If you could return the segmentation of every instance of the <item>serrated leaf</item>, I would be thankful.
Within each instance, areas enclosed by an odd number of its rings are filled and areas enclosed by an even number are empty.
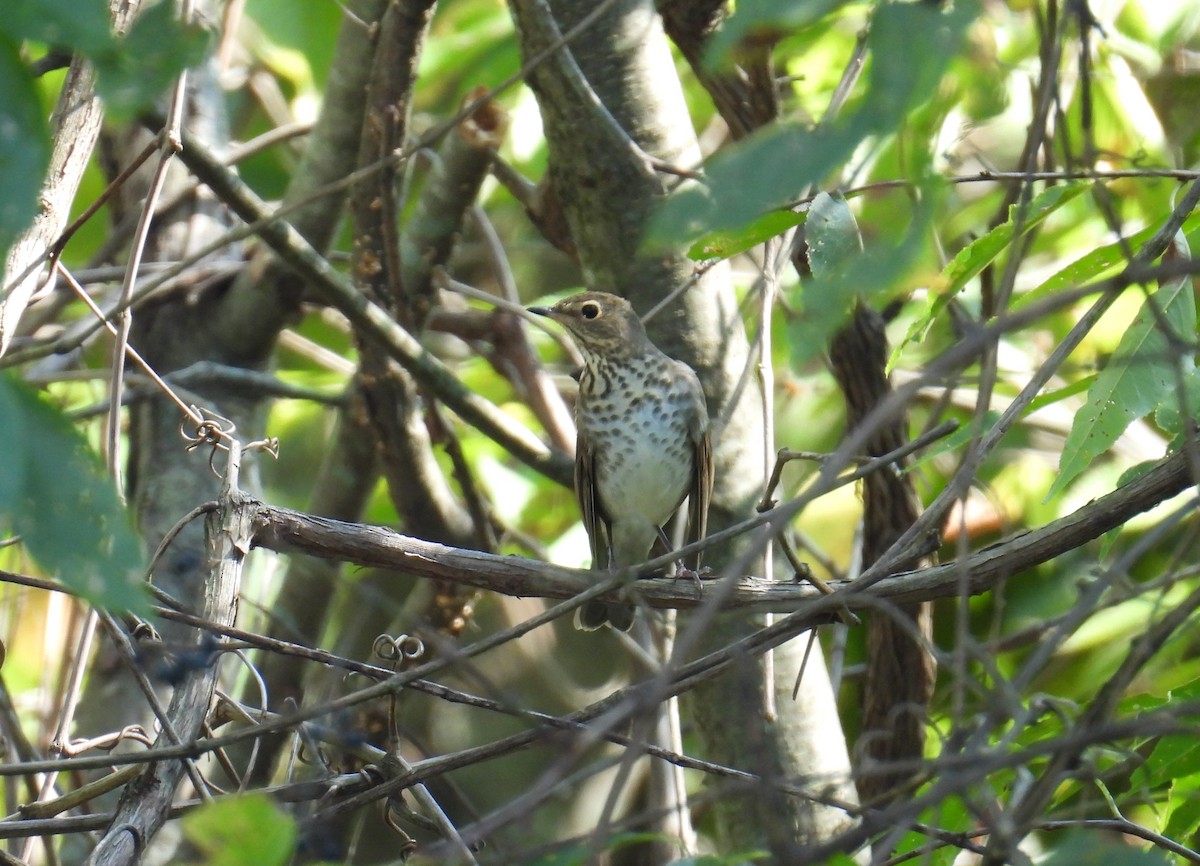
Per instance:
[[[149,600],[140,574],[144,562],[138,537],[112,482],[82,436],[59,411],[42,401],[34,392],[10,377],[0,377],[0,405],[9,417],[5,421],[6,430],[19,429],[23,435],[0,448],[0,475],[20,480],[13,499],[5,511],[15,532],[21,535],[29,554],[46,570],[90,602],[104,608],[145,612]]]
[[[183,820],[184,832],[188,839],[207,856],[204,862],[209,866],[282,866],[290,860],[296,844],[297,832],[294,820],[283,813],[264,795],[255,794],[224,798],[205,805],[187,815]]]
[[[185,26],[176,19],[174,4],[164,0],[142,12],[135,20],[127,35],[109,51],[97,54],[93,58],[97,71],[97,90],[104,102],[106,113],[112,120],[130,119],[153,104],[183,70],[200,62],[205,53],[209,37],[205,31],[195,26]]]
[[[738,230],[710,232],[699,239],[687,252],[688,257],[696,262],[716,258],[722,259],[731,257],[754,247],[770,239],[799,224],[805,220],[804,214],[788,210],[770,211]]]
[[[1177,358],[1170,341],[1159,328],[1151,303],[1157,304],[1165,320],[1177,335],[1194,335],[1196,326],[1195,298],[1189,281],[1176,281],[1159,289],[1146,301],[1105,367],[1089,389],[1086,406],[1076,415],[1064,447],[1058,475],[1047,495],[1047,500],[1059,493],[1100,455],[1107,452],[1133,421],[1145,416],[1162,404],[1174,393],[1177,363],[1186,363],[1190,374],[1191,358]]]
[[[38,198],[49,160],[49,135],[33,80],[21,60],[16,45],[0,33],[0,272],[10,248],[18,235],[28,227],[36,213]]]

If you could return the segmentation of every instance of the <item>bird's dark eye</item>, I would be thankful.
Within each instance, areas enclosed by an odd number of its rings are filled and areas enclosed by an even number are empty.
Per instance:
[[[596,318],[600,315],[601,309],[599,304],[595,302],[587,302],[580,307],[580,315],[587,320],[592,320]]]

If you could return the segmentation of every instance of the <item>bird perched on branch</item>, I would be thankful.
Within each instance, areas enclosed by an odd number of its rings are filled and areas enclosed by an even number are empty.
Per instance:
[[[704,537],[713,482],[713,468],[708,413],[698,375],[684,363],[670,358],[651,343],[637,314],[626,300],[608,293],[588,292],[566,298],[552,307],[530,307],[530,312],[548,317],[566,327],[584,356],[576,414],[578,436],[575,467],[575,488],[593,554],[593,568],[619,569],[646,561],[657,538],[668,544],[662,527],[688,498],[688,543]],[[576,612],[576,627],[590,631],[607,624],[622,631],[631,628],[635,609],[629,604],[590,601]]]

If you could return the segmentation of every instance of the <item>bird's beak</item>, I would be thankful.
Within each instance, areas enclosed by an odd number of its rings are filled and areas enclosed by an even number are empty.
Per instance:
[[[528,307],[528,312],[541,316],[552,317],[553,313],[552,308],[541,306]]]

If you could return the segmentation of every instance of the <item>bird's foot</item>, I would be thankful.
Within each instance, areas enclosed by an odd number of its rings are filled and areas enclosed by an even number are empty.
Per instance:
[[[685,578],[691,580],[696,587],[698,595],[702,593],[702,579],[712,575],[712,569],[707,567],[703,567],[697,570],[689,568],[681,562],[677,562],[674,577],[675,581]]]

